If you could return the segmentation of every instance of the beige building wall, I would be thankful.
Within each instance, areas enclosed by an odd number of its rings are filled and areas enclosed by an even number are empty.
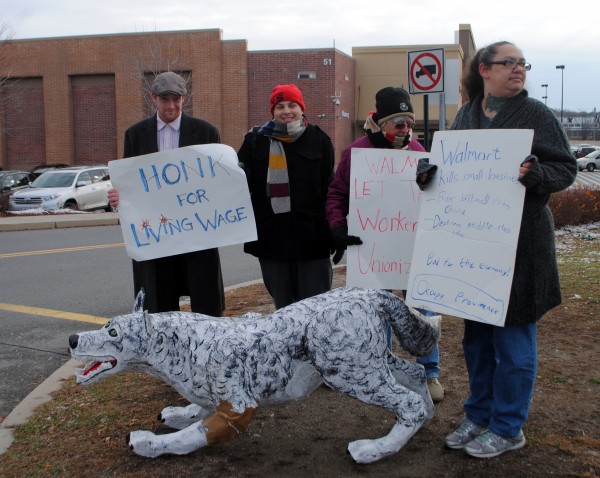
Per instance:
[[[368,113],[375,110],[375,95],[378,90],[387,86],[401,87],[409,91],[409,71],[408,58],[409,52],[443,49],[445,62],[444,87],[445,108],[441,109],[445,120],[442,128],[449,128],[463,102],[461,95],[461,84],[463,72],[466,62],[477,52],[470,24],[460,24],[455,36],[453,44],[434,44],[362,47],[353,47],[352,56],[356,63],[356,75],[355,98],[356,120],[354,126],[356,138],[364,135],[363,126]],[[428,94],[428,125],[430,134],[429,141],[434,132],[440,129],[440,93]],[[412,94],[411,98],[417,122],[415,132],[420,140],[424,138],[424,94]]]

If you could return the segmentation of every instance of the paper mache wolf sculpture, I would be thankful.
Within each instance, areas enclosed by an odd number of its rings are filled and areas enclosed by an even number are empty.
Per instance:
[[[434,409],[422,366],[394,355],[388,350],[386,328],[389,323],[403,350],[418,357],[430,353],[440,334],[440,318],[424,316],[387,291],[356,288],[338,288],[326,293],[300,301],[268,315],[250,313],[234,318],[216,318],[195,313],[175,312],[149,314],[143,310],[143,291],[138,295],[133,313],[116,317],[99,330],[80,333],[69,338],[72,357],[81,362],[92,361],[76,372],[78,383],[88,384],[126,370],[142,371],[159,378],[173,387],[191,403],[186,407],[166,407],[158,418],[178,432],[157,435],[149,431],[133,431],[128,437],[128,444],[137,455],[155,457],[164,454],[187,454],[205,446],[230,440],[247,428],[257,408],[284,403],[305,397],[322,384],[368,404],[380,406],[394,413],[398,419],[388,435],[377,439],[366,439],[350,442],[348,451],[357,463],[369,463],[398,452],[420,428],[433,417]]]

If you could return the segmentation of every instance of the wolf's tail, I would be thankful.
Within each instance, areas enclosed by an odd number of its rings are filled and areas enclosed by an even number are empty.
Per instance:
[[[382,290],[374,291],[378,296],[386,318],[391,325],[393,331],[399,342],[401,347],[407,352],[416,356],[426,356],[431,352],[441,336],[441,316],[439,315],[428,317],[406,304],[403,299],[389,292]]]

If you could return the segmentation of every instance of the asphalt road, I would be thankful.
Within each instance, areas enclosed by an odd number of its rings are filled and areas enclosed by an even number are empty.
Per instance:
[[[109,317],[130,312],[133,306],[133,290],[130,258],[126,256],[119,225],[0,233],[0,268],[2,280],[0,288],[0,416],[7,416],[17,404],[69,358],[67,338],[74,333],[99,327]],[[258,261],[243,252],[242,245],[225,247],[220,250],[225,285],[229,286],[261,278]]]
[[[593,172],[581,171],[578,172],[576,180],[573,187],[587,187],[596,189],[600,188],[600,169]]]

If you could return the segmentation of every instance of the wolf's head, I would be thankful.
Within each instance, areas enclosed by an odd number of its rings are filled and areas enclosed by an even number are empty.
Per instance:
[[[85,367],[76,371],[77,383],[90,384],[104,377],[118,373],[145,364],[151,327],[150,317],[143,309],[144,293],[142,289],[138,294],[132,314],[123,315],[112,318],[105,326],[98,330],[83,332],[69,337],[69,343],[72,357],[81,362],[88,362]]]

